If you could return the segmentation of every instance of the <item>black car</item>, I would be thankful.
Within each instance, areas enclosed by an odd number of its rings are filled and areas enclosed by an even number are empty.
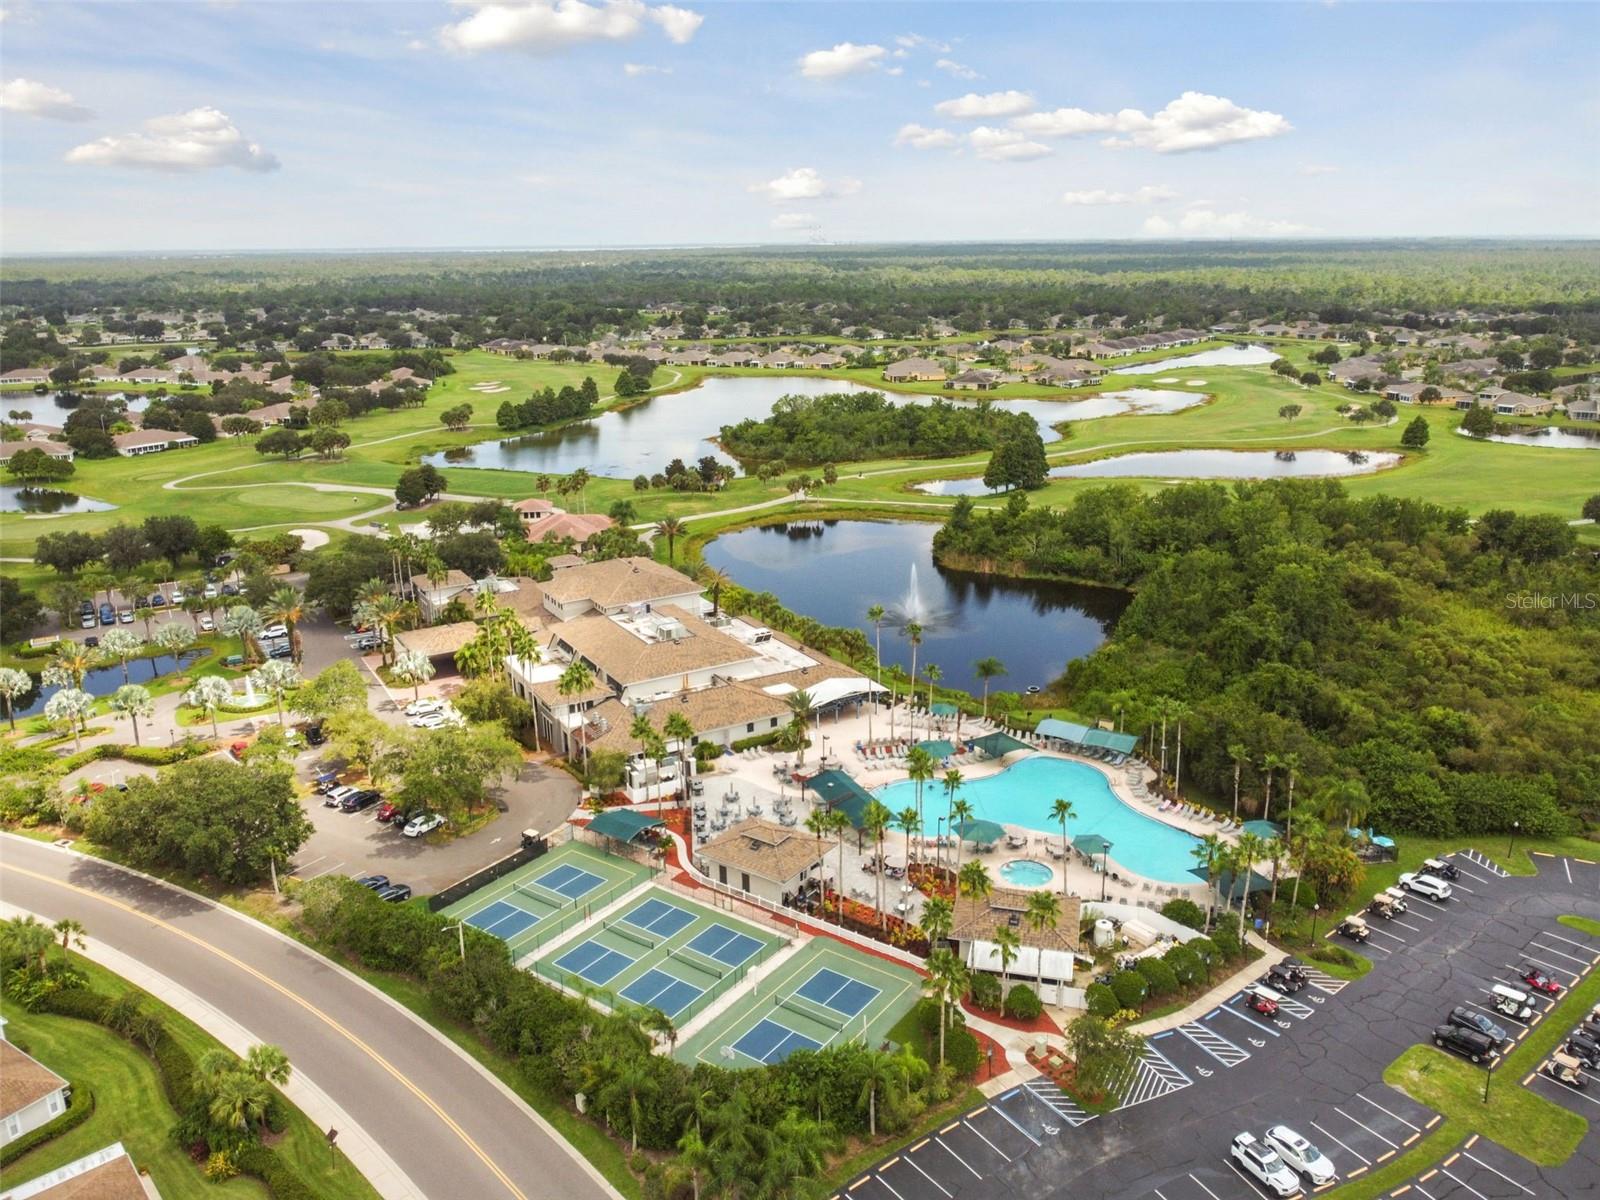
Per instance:
[[[326,741],[326,736],[321,721],[309,723],[304,727],[304,733],[308,746],[322,746]]]
[[[1508,1036],[1505,1030],[1484,1014],[1464,1006],[1455,1006],[1447,1017],[1447,1023],[1466,1029],[1474,1030],[1493,1040],[1497,1046],[1506,1041]]]
[[[1567,1052],[1582,1061],[1586,1069],[1592,1070],[1600,1065],[1600,1041],[1580,1029],[1573,1032],[1567,1040]]]
[[[161,593],[154,593],[149,598],[148,605],[152,608],[164,608],[167,604],[167,599],[165,595]]]
[[[355,878],[355,883],[376,892],[389,886],[390,882],[388,876],[381,874],[374,874]]]
[[[399,884],[392,884],[378,890],[377,894],[381,900],[392,903],[399,903],[410,899],[412,895],[412,890],[409,885]]]
[[[1275,990],[1286,993],[1292,993],[1304,987],[1307,981],[1303,971],[1295,971],[1281,962],[1270,968],[1261,981]]]
[[[221,588],[221,594],[227,596],[238,596],[239,590],[235,584],[229,583],[224,583]]]
[[[361,789],[343,798],[339,803],[340,810],[347,812],[355,812],[362,811],[380,801],[381,795],[378,791],[370,789]]]
[[[1447,1024],[1435,1028],[1433,1032],[1433,1042],[1436,1047],[1447,1049],[1466,1057],[1475,1063],[1491,1060],[1498,1056],[1494,1043],[1485,1035],[1477,1031]]]
[[[99,646],[100,640],[98,636],[90,635],[84,639],[84,645],[88,648],[95,648]]]

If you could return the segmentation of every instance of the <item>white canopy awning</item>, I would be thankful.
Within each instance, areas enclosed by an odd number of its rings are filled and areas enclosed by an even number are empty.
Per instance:
[[[1025,980],[1040,978],[1040,956],[1043,955],[1042,976],[1045,980],[1071,982],[1074,970],[1073,954],[1063,950],[1042,950],[1037,947],[1023,945],[1017,949],[1008,969],[1012,977]],[[985,940],[975,940],[967,944],[965,962],[969,968],[988,971],[997,974],[1002,973],[1001,958],[996,944]]]
[[[828,678],[806,688],[815,706],[820,708],[855,697],[865,698],[877,692],[887,693],[887,688],[863,677]]]

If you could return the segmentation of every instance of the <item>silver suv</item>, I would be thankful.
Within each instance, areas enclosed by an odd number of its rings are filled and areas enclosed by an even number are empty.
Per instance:
[[[1272,1147],[1257,1139],[1252,1133],[1245,1131],[1236,1136],[1230,1148],[1231,1157],[1245,1173],[1279,1197],[1291,1197],[1303,1189],[1299,1178]]]

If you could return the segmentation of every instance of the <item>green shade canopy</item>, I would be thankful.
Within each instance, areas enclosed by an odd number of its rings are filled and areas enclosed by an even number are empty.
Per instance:
[[[931,711],[934,716],[955,716],[959,710],[955,704],[947,702],[935,702],[932,706]]]
[[[594,817],[587,827],[592,831],[621,842],[630,842],[646,830],[663,826],[664,822],[657,817],[624,808],[612,808],[604,811]]]
[[[1014,751],[1032,749],[1028,744],[1004,732],[995,732],[971,739],[968,745],[996,758]]]
[[[980,843],[996,841],[1005,836],[1005,828],[999,823],[982,819],[973,819],[956,823],[953,830],[961,839]]]
[[[918,743],[918,747],[924,750],[937,761],[948,757],[954,753],[954,746],[949,740],[941,739],[927,740]]]
[[[827,769],[803,781],[802,788],[808,789],[831,809],[845,813],[855,829],[864,828],[866,807],[875,798],[852,777],[839,769]]]
[[[1223,872],[1215,878],[1214,885],[1218,894],[1227,900],[1236,901],[1242,890],[1246,895],[1270,890],[1271,885],[1270,881],[1252,869],[1246,878],[1236,882],[1232,872]],[[1207,877],[1205,868],[1192,868],[1190,873],[1202,881],[1206,881]]]
[[[1112,845],[1107,839],[1100,835],[1092,833],[1085,833],[1072,838],[1072,843],[1075,849],[1087,855],[1093,856],[1105,853]]]
[[[1281,838],[1285,828],[1278,823],[1258,819],[1245,822],[1241,828],[1241,832],[1250,833],[1263,838]]]

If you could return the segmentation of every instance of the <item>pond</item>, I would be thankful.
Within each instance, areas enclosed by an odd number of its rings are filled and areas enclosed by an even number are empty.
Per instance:
[[[124,402],[123,407],[132,412],[143,411],[151,401],[150,395],[134,393],[103,393],[97,392],[67,393],[68,399],[63,400],[63,394],[55,391],[40,393],[13,391],[0,395],[0,414],[8,415],[14,411],[29,412],[30,416],[24,419],[46,424],[63,424],[68,416],[78,408],[78,401],[91,395],[108,400]]]
[[[1150,388],[1133,388],[1124,390],[1104,392],[1065,404],[1067,420],[1086,420],[1125,414],[1145,415],[1168,414],[1199,405],[1210,399],[1209,393]]]
[[[1476,440],[1508,444],[1542,447],[1556,449],[1600,449],[1600,428],[1590,430],[1553,427],[1535,428],[1513,433],[1495,433]],[[1465,430],[1458,428],[1456,432],[1462,436],[1471,437]]]
[[[1050,478],[1107,478],[1140,477],[1207,479],[1307,478],[1369,474],[1398,464],[1402,455],[1385,452],[1358,452],[1354,460],[1349,452],[1325,450],[1302,450],[1290,452],[1212,450],[1179,450],[1175,451],[1132,453],[1051,469]],[[913,485],[914,490],[932,495],[982,497],[1000,495],[985,487],[980,478],[925,481]]]
[[[0,512],[47,515],[114,510],[116,505],[80,496],[75,493],[56,489],[27,487],[13,484],[0,484]]]
[[[1191,368],[1248,366],[1269,364],[1281,356],[1279,352],[1266,346],[1250,345],[1218,348],[1184,356],[1164,359],[1132,366],[1117,367],[1114,362],[1104,363],[1111,372],[1127,375],[1158,374]]]
[[[875,602],[889,610],[882,631],[883,661],[909,668],[910,651],[901,629],[913,618],[924,628],[917,666],[936,662],[943,671],[943,683],[979,695],[983,686],[972,670],[975,660],[993,655],[1005,664],[1009,674],[991,681],[991,690],[1019,691],[1052,683],[1070,660],[1086,655],[1103,643],[1131,597],[1123,591],[1047,581],[1006,579],[946,569],[933,563],[932,541],[938,525],[920,522],[814,521],[748,528],[718,537],[704,548],[704,558],[746,588],[773,593],[790,609],[832,626],[856,626],[872,640],[875,632],[865,613]]]
[[[109,696],[126,682],[147,685],[176,671],[211,653],[210,648],[196,648],[184,652],[177,660],[169,655],[159,655],[131,660],[128,665],[128,676],[125,681],[120,662],[89,671],[84,678],[83,689],[96,697]],[[15,715],[19,718],[43,712],[46,703],[60,688],[42,685],[39,671],[28,671],[35,687],[15,700]]]
[[[971,404],[977,401],[969,394],[939,397],[885,392],[834,378],[775,376],[715,376],[688,390],[655,397],[640,404],[548,431],[476,444],[426,456],[424,460],[438,467],[495,468],[563,476],[583,467],[596,475],[625,479],[660,472],[676,457],[691,465],[705,455],[730,463],[734,462],[711,440],[724,425],[769,415],[775,402],[783,396],[869,391],[890,396],[895,403],[925,404],[936,398]],[[1060,439],[1049,425],[1078,417],[1076,404],[1046,400],[990,400],[996,408],[1033,414],[1047,443]]]

